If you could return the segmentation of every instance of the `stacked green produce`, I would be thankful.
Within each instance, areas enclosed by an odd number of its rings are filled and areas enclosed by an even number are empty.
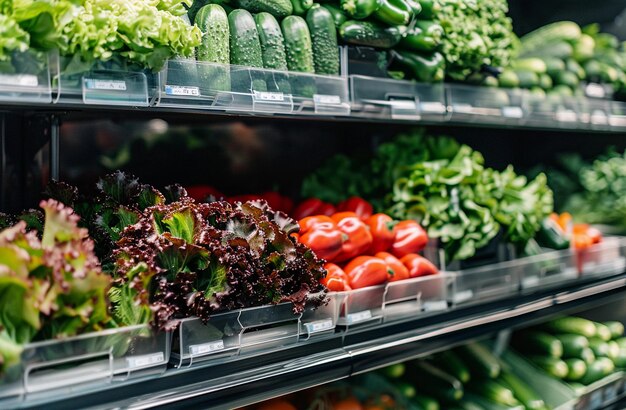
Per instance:
[[[567,381],[577,390],[582,390],[581,385],[589,385],[609,375],[617,368],[626,368],[626,338],[624,338],[624,326],[618,322],[597,323],[586,319],[575,317],[564,317],[552,321],[533,329],[522,331],[512,337],[515,347],[539,367],[555,378]]]
[[[519,54],[510,67],[499,76],[499,84],[503,87],[518,87],[530,89],[541,96],[545,91],[567,96],[582,93],[580,82],[605,84],[612,87],[618,94],[626,88],[626,50],[616,37],[610,34],[599,32],[599,25],[591,25],[581,29],[575,22],[561,21],[542,27],[520,38]]]
[[[420,130],[411,134],[400,135],[390,142],[381,144],[371,157],[352,159],[342,156],[334,157],[303,181],[302,197],[315,197],[335,204],[353,195],[362,197],[373,203],[378,210],[399,219],[417,219],[428,231],[429,237],[439,238],[450,260],[463,260],[472,256],[498,234],[501,228],[505,231],[505,238],[522,249],[540,228],[542,221],[552,212],[553,204],[552,193],[546,183],[545,175],[540,175],[531,181],[515,173],[512,166],[500,171],[485,167],[482,155],[465,145],[461,145],[449,137],[427,137]]]

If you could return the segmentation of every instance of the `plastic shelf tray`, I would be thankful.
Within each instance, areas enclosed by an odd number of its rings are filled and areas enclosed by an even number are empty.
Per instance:
[[[449,300],[452,305],[457,306],[480,303],[491,300],[502,299],[518,293],[519,289],[519,280],[520,272],[532,265],[523,259],[518,259],[512,261],[504,262],[453,272],[454,280],[452,288],[449,294]]]
[[[576,265],[582,277],[586,278],[610,276],[626,272],[626,238],[622,237],[605,237],[601,243],[595,245],[590,248],[576,252]]]
[[[448,309],[448,291],[454,278],[453,275],[441,272],[435,275],[404,280],[395,282],[391,282],[386,285],[383,302],[383,316],[385,322],[407,318],[411,318],[431,312],[440,312]]]
[[[578,105],[580,112],[580,121],[592,130],[611,130],[611,125],[610,120],[612,109],[612,102],[613,101],[599,98],[579,98]]]
[[[166,369],[170,353],[170,334],[162,332],[156,332],[146,325],[139,325],[86,334],[70,338],[37,342],[26,345],[21,355],[20,363],[8,369],[0,381],[0,407],[11,402],[19,402],[28,396],[45,395],[53,391],[58,395],[84,388],[89,385],[96,385],[124,380],[148,374],[162,374]]]
[[[575,410],[596,410],[604,408],[613,403],[625,394],[625,384],[624,373],[620,371],[612,374],[587,386],[585,393],[580,397],[575,407]]]
[[[518,271],[520,284],[523,293],[531,293],[561,286],[581,278],[575,265],[575,258],[573,253],[570,249],[561,251],[548,251],[542,254],[519,259],[525,268]]]
[[[445,121],[447,113],[444,84],[422,84],[414,82],[355,75],[350,75],[350,86],[353,109],[363,116],[374,116],[399,120],[416,120]]]
[[[626,103],[618,101],[614,101],[610,103],[609,125],[613,128],[626,128]]]
[[[158,76],[158,85],[153,105],[165,107],[219,110],[237,112],[247,112],[271,114],[300,114],[343,116],[350,114],[347,79],[337,76],[327,76],[305,73],[289,72],[231,65],[226,65],[188,60],[170,60]]]
[[[326,336],[334,334],[337,323],[339,311],[337,305],[337,299],[333,297],[327,297],[328,303],[327,303],[316,308],[312,306],[307,306],[300,319],[300,327],[299,336],[301,341],[304,341],[321,338]]]
[[[52,95],[50,82],[49,59],[49,55],[45,53],[29,51],[22,53],[12,53],[11,60],[0,64],[0,101],[19,104],[28,103],[50,103],[52,100]]]
[[[330,293],[330,296],[335,298],[338,310],[338,325],[343,326],[347,331],[351,328],[358,326],[359,327],[378,324],[382,322],[383,318],[383,302],[386,289],[386,285],[379,285],[350,291]]]
[[[528,91],[517,89],[507,89],[461,85],[455,84],[447,84],[448,100],[449,109],[451,112],[452,120],[461,120],[467,122],[486,122],[496,124],[518,124],[527,117],[528,113],[527,99]]]

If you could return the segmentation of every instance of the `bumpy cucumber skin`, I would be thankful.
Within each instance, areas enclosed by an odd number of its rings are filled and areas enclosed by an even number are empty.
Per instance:
[[[290,71],[306,72],[311,73],[315,73],[311,36],[305,20],[298,16],[288,16],[281,23],[285,45],[287,60],[287,64]]]
[[[283,35],[279,24],[275,18],[269,13],[263,12],[254,16],[260,41],[264,68],[280,70],[287,70],[287,66],[285,49]]]
[[[261,47],[255,21],[251,14],[245,10],[238,9],[231,12],[228,17],[230,32],[230,58],[231,64],[263,68]]]
[[[339,56],[336,29],[332,15],[328,10],[316,5],[307,12],[306,20],[311,34],[315,72],[319,74],[335,75],[339,75]]]
[[[195,22],[202,32],[202,43],[197,49],[197,60],[225,64],[230,62],[230,47],[229,43],[230,39],[228,16],[222,7],[216,4],[208,4],[200,9],[196,15]]]
[[[290,0],[236,0],[235,4],[239,7],[253,13],[267,12],[278,18],[283,18],[292,14],[293,12],[293,6]]]
[[[402,31],[397,27],[387,27],[373,22],[349,20],[342,24],[339,30],[339,34],[343,41],[350,44],[369,46],[378,48],[387,49],[391,48],[399,43],[402,37]]]

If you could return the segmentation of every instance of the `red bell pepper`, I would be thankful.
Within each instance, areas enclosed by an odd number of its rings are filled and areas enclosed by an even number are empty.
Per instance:
[[[341,268],[335,264],[331,263],[324,264],[324,268],[327,272],[327,276],[321,281],[330,291],[344,291],[351,290],[349,283],[349,278],[345,272]]]
[[[316,198],[310,198],[302,202],[295,208],[290,216],[297,220],[300,220],[308,216],[317,215],[322,215],[331,216],[336,212],[335,207],[331,204],[322,201]]]
[[[195,200],[199,202],[203,202],[207,200],[212,195],[217,201],[225,197],[223,193],[216,189],[210,186],[200,185],[196,186],[191,186],[185,188],[189,196]]]
[[[395,234],[393,230],[395,223],[391,217],[385,214],[379,213],[369,217],[365,222],[369,226],[373,241],[368,253],[373,254],[380,252],[385,252],[391,248],[395,238]]]
[[[329,261],[333,261],[342,251],[342,247],[345,236],[339,229],[314,229],[300,236],[299,242],[307,246],[320,258]]]
[[[393,230],[395,234],[395,238],[390,250],[396,257],[401,258],[408,254],[420,252],[422,250],[427,246],[428,238],[426,231],[415,221],[411,220],[405,220],[396,224]]]
[[[438,268],[431,262],[427,259],[420,255],[416,254],[408,254],[401,258],[401,261],[408,270],[410,278],[432,275],[438,273]]]
[[[365,200],[359,197],[353,196],[344,201],[340,202],[337,206],[337,210],[340,212],[353,212],[357,214],[360,219],[364,220],[370,217],[373,213],[373,208],[371,204]]]
[[[372,236],[367,225],[359,219],[359,218],[354,212],[343,212],[332,215],[331,219],[336,222],[340,231],[347,235],[347,240],[343,243],[341,253],[334,259],[339,262],[348,260],[365,253],[372,243]]]
[[[370,256],[358,256],[348,263],[344,270],[349,278],[349,284],[353,289],[357,289],[381,284],[387,281],[390,269],[383,259]]]
[[[318,215],[314,216],[311,216],[304,218],[298,222],[300,229],[300,233],[303,234],[315,229],[338,229],[336,224],[330,217],[323,215]]]
[[[379,252],[375,254],[375,257],[379,258],[385,261],[389,267],[391,272],[390,273],[388,279],[390,282],[402,280],[410,278],[409,272],[406,266],[397,258],[391,254],[386,252]]]

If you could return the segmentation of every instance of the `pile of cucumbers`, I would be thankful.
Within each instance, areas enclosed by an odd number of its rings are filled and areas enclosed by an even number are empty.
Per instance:
[[[405,399],[416,407],[425,410],[452,409],[493,409],[508,408],[547,409],[545,402],[533,389],[491,353],[490,349],[479,343],[473,343],[425,358],[384,368],[380,372],[394,382],[399,392]]]
[[[626,46],[613,35],[606,33],[600,33],[597,25],[591,25],[582,29],[578,24],[568,21],[560,21],[542,27],[522,37],[519,46],[519,54],[510,67],[504,70],[497,79],[497,84],[502,87],[531,89],[534,94],[543,96],[547,93],[568,96],[583,94],[580,82],[605,84],[617,92],[626,89]],[[488,81],[494,82],[495,78]]]
[[[575,317],[564,317],[552,321],[533,329],[520,332],[512,337],[514,347],[525,355],[538,366],[554,377],[569,382],[576,389],[580,389],[609,375],[614,372],[616,368],[626,368],[626,340],[623,336],[625,327],[619,322],[596,323],[586,319]]]

